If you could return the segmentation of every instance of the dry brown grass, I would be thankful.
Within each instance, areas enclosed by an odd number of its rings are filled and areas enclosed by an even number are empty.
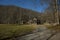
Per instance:
[[[60,32],[60,24],[58,25],[53,26],[55,25],[52,25],[46,27],[49,29],[57,31],[55,32]]]

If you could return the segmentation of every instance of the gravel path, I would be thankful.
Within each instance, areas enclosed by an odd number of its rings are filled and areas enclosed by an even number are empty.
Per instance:
[[[54,33],[50,32],[52,31],[48,29],[42,25],[40,27],[39,25],[35,31],[36,31],[36,32],[32,34],[30,34],[20,37],[16,38],[16,40],[46,40]]]
[[[57,34],[50,38],[49,40],[60,40],[60,33],[57,33]]]

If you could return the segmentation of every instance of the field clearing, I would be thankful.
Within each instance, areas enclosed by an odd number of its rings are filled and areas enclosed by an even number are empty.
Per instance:
[[[60,24],[58,25],[54,25],[56,26],[50,25],[46,26],[47,28],[53,30],[57,32],[60,32]]]
[[[10,24],[0,24],[0,39],[8,38],[17,36],[21,36],[25,34],[31,33],[36,27],[35,27],[32,25],[22,25]]]

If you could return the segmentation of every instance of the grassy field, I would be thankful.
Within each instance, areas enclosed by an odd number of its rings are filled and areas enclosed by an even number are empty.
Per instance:
[[[13,37],[17,36],[21,36],[25,34],[31,33],[31,32],[36,28],[31,25],[21,25],[9,24],[0,24],[0,39],[10,38]]]
[[[51,25],[47,26],[47,28],[53,30],[57,32],[60,32],[60,24],[58,25],[54,25],[56,26]]]

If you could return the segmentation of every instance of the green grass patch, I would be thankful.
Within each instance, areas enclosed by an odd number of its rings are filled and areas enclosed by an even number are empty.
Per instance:
[[[0,24],[0,39],[2,39],[10,37],[20,36],[26,34],[30,33],[31,32],[36,28],[31,25],[22,25],[10,24]]]

